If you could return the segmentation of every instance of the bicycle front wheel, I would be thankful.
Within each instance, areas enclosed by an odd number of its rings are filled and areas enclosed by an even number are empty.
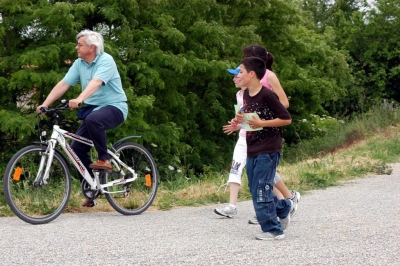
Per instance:
[[[139,144],[131,142],[127,142],[115,147],[115,153],[120,159],[124,163],[135,171],[138,177],[134,182],[123,183],[105,188],[108,193],[105,194],[108,201],[113,208],[120,213],[126,215],[137,215],[148,209],[152,203],[156,195],[159,179],[156,164],[151,154],[146,148]],[[123,178],[128,179],[133,176],[127,169],[122,166],[120,166],[125,175],[124,177],[113,165],[113,172],[108,174],[107,175],[107,182],[123,179]]]
[[[13,213],[25,222],[33,224],[42,224],[50,222],[59,216],[67,205],[71,191],[71,181],[68,166],[61,154],[56,150],[50,170],[49,177],[46,181],[35,182],[39,169],[40,162],[42,161],[42,157],[47,160],[47,155],[45,154],[46,146],[36,145],[32,145],[24,148],[17,152],[12,158],[7,165],[3,180],[4,192],[6,200]]]

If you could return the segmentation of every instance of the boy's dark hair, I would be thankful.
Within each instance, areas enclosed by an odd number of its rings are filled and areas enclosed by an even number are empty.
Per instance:
[[[262,59],[265,63],[266,65],[266,69],[273,71],[272,66],[272,65],[274,61],[274,55],[269,52],[268,52],[266,48],[260,45],[254,44],[251,45],[244,48],[243,49],[243,54],[244,54],[243,58],[248,57],[258,57]]]
[[[247,71],[247,72],[254,71],[258,79],[261,80],[265,74],[266,69],[264,61],[258,57],[244,57],[246,58],[242,59],[241,63]]]

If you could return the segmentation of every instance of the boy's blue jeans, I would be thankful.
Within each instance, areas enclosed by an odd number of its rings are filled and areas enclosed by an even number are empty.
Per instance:
[[[258,220],[263,232],[269,232],[278,235],[283,234],[283,230],[280,223],[276,217],[286,218],[290,211],[291,205],[289,199],[279,200],[277,198],[273,192],[274,180],[277,165],[279,164],[280,152],[263,154],[253,157],[248,157],[247,159],[246,170],[248,178],[248,183],[252,197],[254,207]]]

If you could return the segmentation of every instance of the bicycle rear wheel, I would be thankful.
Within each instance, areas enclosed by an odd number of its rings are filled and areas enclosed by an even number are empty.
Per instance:
[[[59,216],[67,205],[71,191],[71,181],[68,166],[61,154],[56,150],[50,170],[49,177],[46,182],[34,183],[38,171],[42,156],[48,157],[44,152],[47,146],[33,145],[24,148],[17,152],[12,158],[7,165],[3,180],[4,192],[6,200],[13,213],[25,222],[33,224],[42,224],[50,222]]]
[[[105,190],[109,193],[104,193],[108,201],[113,208],[120,213],[126,215],[137,215],[148,209],[152,203],[156,195],[159,180],[158,176],[158,172],[155,161],[150,153],[146,148],[139,144],[131,142],[127,142],[115,147],[116,152],[115,152],[123,163],[135,170],[138,178],[132,182],[120,184],[108,187]],[[113,165],[113,172],[108,174],[106,180],[107,182],[118,180],[122,178],[128,179],[132,177],[132,174],[122,166],[120,166],[125,173],[126,176],[122,176],[122,174],[115,169]]]

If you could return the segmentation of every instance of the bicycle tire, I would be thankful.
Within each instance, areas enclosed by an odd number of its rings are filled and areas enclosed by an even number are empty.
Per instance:
[[[50,222],[59,216],[67,206],[71,191],[71,182],[69,168],[62,155],[56,150],[54,156],[48,179],[46,184],[33,184],[38,171],[40,161],[46,148],[44,145],[30,145],[20,150],[12,157],[7,166],[3,179],[4,193],[7,203],[15,215],[24,221],[31,224],[44,224]]]
[[[125,215],[136,215],[140,214],[149,208],[156,196],[159,180],[159,176],[155,161],[149,151],[143,146],[137,143],[130,142],[126,142],[114,147],[115,152],[124,163],[133,169],[134,169],[137,174],[138,178],[133,182],[116,185],[108,187],[104,190],[111,193],[104,193],[110,205],[118,212]],[[105,181],[114,181],[125,177],[120,172],[116,171],[113,165],[113,172],[108,174]],[[112,192],[124,190],[124,186],[129,192],[129,196],[125,193],[121,192],[117,193],[112,193]],[[123,169],[129,175],[125,178],[130,178],[130,174],[127,170]]]

